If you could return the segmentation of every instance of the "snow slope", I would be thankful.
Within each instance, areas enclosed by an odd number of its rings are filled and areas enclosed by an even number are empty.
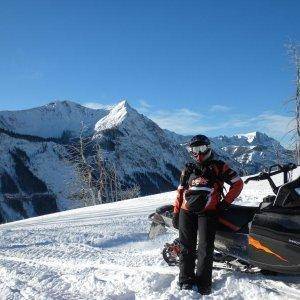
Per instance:
[[[154,211],[156,207],[169,203],[174,199],[174,192],[145,197],[58,213],[0,225],[0,299],[199,299],[199,294],[193,291],[179,291],[176,285],[178,278],[178,269],[174,267],[168,267],[161,257],[161,250],[165,242],[175,239],[176,233],[169,233],[149,241],[147,235],[149,229],[148,214]],[[213,270],[213,294],[204,298],[207,299],[300,299],[300,276],[269,276],[244,274],[223,270]],[[237,202],[255,205],[260,201],[259,197],[272,192],[265,182],[252,182],[247,185]]]

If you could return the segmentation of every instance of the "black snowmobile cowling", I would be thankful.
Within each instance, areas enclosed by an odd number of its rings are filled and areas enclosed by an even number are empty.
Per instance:
[[[215,249],[223,255],[232,259],[236,259],[243,262],[248,265],[256,267],[264,271],[289,274],[300,274],[300,176],[292,181],[288,182],[288,173],[297,167],[293,164],[271,166],[267,171],[246,179],[245,183],[251,181],[268,180],[272,188],[275,195],[266,196],[262,201],[258,207],[249,207],[236,205],[232,205],[226,210],[219,212],[219,223],[215,241]],[[152,221],[149,237],[153,238],[157,235],[166,231],[166,228],[173,228],[172,223],[173,205],[165,205],[157,209],[155,213],[151,214],[149,217]],[[283,172],[284,182],[283,186],[277,187],[271,177]]]

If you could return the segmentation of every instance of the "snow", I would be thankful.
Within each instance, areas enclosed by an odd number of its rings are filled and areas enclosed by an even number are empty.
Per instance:
[[[77,209],[5,224],[0,226],[0,299],[199,299],[199,294],[193,291],[181,291],[177,288],[178,272],[177,267],[168,267],[161,257],[161,250],[165,242],[171,241],[176,237],[175,233],[170,232],[153,240],[148,240],[149,223],[147,217],[157,207],[174,201],[175,191],[114,203]],[[213,294],[202,299],[300,299],[300,276],[281,275],[276,277],[253,274],[234,273],[226,270],[213,270]],[[262,197],[272,192],[266,182],[250,182],[236,202],[248,205],[258,205]],[[294,175],[300,175],[299,169]],[[281,180],[277,176],[276,183]]]
[[[251,133],[242,134],[238,134],[237,137],[240,138],[246,138],[247,142],[251,144],[253,142],[257,135],[257,132],[249,132]]]
[[[116,127],[119,124],[123,122],[126,117],[127,113],[127,110],[130,109],[128,104],[127,101],[122,101],[119,103],[111,109],[110,113],[102,119],[97,122],[95,126],[95,132],[107,129]]]

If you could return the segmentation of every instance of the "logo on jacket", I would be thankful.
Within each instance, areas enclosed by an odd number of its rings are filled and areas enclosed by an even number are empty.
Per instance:
[[[192,180],[192,186],[205,185],[208,183],[208,180],[202,177],[199,177]]]

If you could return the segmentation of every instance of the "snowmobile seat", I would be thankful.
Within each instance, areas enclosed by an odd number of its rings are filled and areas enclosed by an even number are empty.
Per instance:
[[[157,212],[160,216],[161,215],[167,216],[172,218],[173,209],[173,205],[165,205],[160,207],[159,206],[156,210],[156,214]]]
[[[249,224],[253,219],[255,214],[259,211],[259,207],[249,207],[237,205],[232,204],[227,210],[221,212],[219,216],[219,222],[218,229],[223,231],[249,233]],[[171,221],[173,212],[173,205],[165,205],[156,209],[156,213],[162,216],[168,217],[165,220],[170,218],[170,225]]]
[[[259,211],[259,207],[250,207],[235,205],[231,205],[228,210],[223,211],[219,216],[219,222],[220,224],[219,229],[223,231],[232,231],[244,233],[248,233],[249,231],[249,224],[253,219],[255,214]]]

